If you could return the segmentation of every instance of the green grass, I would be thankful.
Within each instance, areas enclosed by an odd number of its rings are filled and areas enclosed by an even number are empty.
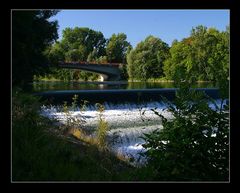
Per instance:
[[[37,98],[32,96],[32,95],[13,90],[12,117],[12,180],[15,181],[124,181],[151,180],[151,175],[148,169],[145,168],[141,169],[135,168],[118,159],[108,151],[100,151],[95,145],[85,145],[80,141],[75,139],[76,144],[71,142],[65,138],[56,135],[56,133],[52,132],[54,127],[52,121],[39,115],[38,111],[41,104],[39,103]],[[74,138],[69,138],[73,141],[74,141]]]

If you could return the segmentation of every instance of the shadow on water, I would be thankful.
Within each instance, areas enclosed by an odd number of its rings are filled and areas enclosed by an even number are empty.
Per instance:
[[[86,100],[93,104],[98,103],[110,102],[114,104],[122,103],[126,102],[131,103],[137,103],[157,101],[161,101],[162,96],[167,98],[169,101],[174,99],[176,90],[175,86],[173,82],[128,82],[124,81],[102,82],[73,82],[51,81],[43,81],[41,82],[36,82],[32,85],[35,95],[41,96],[43,100],[47,100],[51,104],[55,105],[59,104],[63,104],[63,101],[72,102],[72,98],[75,94],[78,95],[78,103],[82,100]],[[212,84],[207,82],[202,82],[192,86],[193,88],[202,89],[210,96],[215,99],[218,98],[218,90],[214,88]]]
[[[53,91],[49,91],[34,93],[38,96],[41,96],[42,100],[48,100],[50,104],[63,104],[63,100],[71,103],[74,95],[78,95],[78,103],[82,100],[87,100],[90,104],[99,103],[110,102],[114,104],[126,102],[133,103],[137,103],[157,101],[161,101],[163,96],[164,97],[171,101],[174,99],[177,88],[170,88],[168,89],[140,89],[126,90],[122,89],[102,90],[71,90]],[[215,88],[207,89],[209,88],[197,88],[197,90],[201,90],[205,92],[209,96],[214,99],[219,99],[219,90]]]

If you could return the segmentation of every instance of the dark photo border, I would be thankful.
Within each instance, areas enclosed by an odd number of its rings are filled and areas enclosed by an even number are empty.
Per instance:
[[[239,10],[237,4],[237,0],[150,0],[146,1],[130,0],[115,1],[105,0],[82,1],[72,0],[68,1],[46,0],[39,1],[33,0],[28,0],[24,1],[20,1],[10,4],[4,8],[4,22],[8,23],[9,28],[6,31],[5,37],[9,37],[8,46],[9,55],[7,63],[5,63],[3,80],[4,84],[3,93],[7,92],[9,94],[4,94],[4,99],[6,105],[6,109],[2,115],[2,120],[4,120],[5,126],[1,127],[4,132],[2,136],[1,144],[5,152],[1,155],[3,170],[1,171],[4,180],[1,183],[11,192],[17,192],[22,190],[23,192],[48,191],[52,191],[56,192],[61,191],[67,192],[76,191],[94,191],[96,186],[98,192],[101,188],[101,191],[110,190],[109,185],[110,185],[112,191],[128,191],[129,186],[134,192],[141,191],[168,191],[199,192],[209,191],[212,192],[217,192],[221,191],[228,192],[232,191],[234,186],[238,185],[239,160],[238,156],[239,138],[239,124],[237,121],[240,114],[239,109],[240,109],[238,91],[239,86],[237,76],[239,64],[236,62],[239,51],[240,40],[239,36],[240,32],[239,19]],[[11,64],[11,9],[96,9],[178,9],[230,9],[230,182],[218,183],[191,183],[159,183],[149,182],[145,183],[137,182],[123,183],[115,182],[107,183],[109,182],[63,183],[46,183],[42,182],[36,183],[12,183],[11,180]],[[91,184],[97,185],[94,187]]]

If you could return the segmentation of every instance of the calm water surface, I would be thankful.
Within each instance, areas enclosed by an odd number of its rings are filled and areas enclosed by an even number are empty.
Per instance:
[[[73,82],[53,81],[41,81],[39,82],[34,82],[33,87],[34,92],[50,91],[59,90],[101,90],[122,89],[129,89],[127,90],[134,89],[143,89],[164,88],[175,88],[175,86],[173,82],[121,82],[123,81],[115,82]],[[196,84],[191,87],[196,88],[212,88],[214,87],[212,83],[206,82],[202,82]]]

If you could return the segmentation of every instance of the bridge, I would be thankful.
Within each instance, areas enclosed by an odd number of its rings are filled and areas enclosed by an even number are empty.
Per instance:
[[[59,62],[58,66],[64,68],[74,69],[78,69],[90,72],[94,72],[100,74],[101,80],[101,81],[105,81],[107,80],[111,81],[120,80],[121,76],[120,78],[121,72],[120,67],[121,67],[125,64],[117,63],[104,63],[86,62]]]

